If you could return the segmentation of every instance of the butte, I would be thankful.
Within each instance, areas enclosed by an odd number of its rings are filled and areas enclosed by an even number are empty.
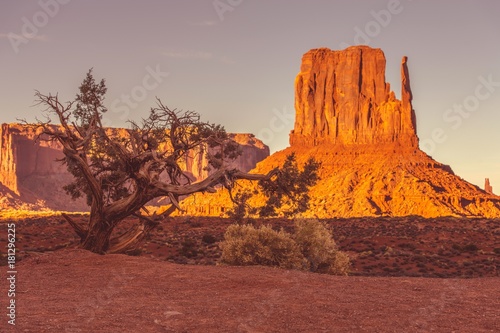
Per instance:
[[[295,153],[298,162],[302,164],[311,156],[322,163],[319,173],[321,179],[310,191],[310,209],[303,215],[317,218],[379,216],[402,216],[417,215],[425,217],[454,216],[500,218],[500,197],[487,192],[455,175],[450,166],[439,163],[420,149],[416,126],[416,114],[413,108],[407,57],[403,57],[401,64],[401,100],[397,99],[385,79],[386,60],[382,50],[364,46],[355,46],[337,52],[326,48],[312,49],[303,55],[300,71],[295,80],[295,125],[290,134],[290,147],[275,153],[259,163],[253,172],[263,173],[281,165],[289,153]],[[219,215],[231,206],[226,194],[221,193],[196,198],[196,206],[193,200],[186,200],[184,204],[188,214],[199,215]]]

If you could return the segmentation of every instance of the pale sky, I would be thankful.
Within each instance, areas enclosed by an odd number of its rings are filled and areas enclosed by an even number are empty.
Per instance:
[[[299,70],[302,55],[311,48],[326,47],[337,50],[349,45],[364,44],[383,49],[387,59],[386,79],[400,97],[400,62],[403,55],[407,56],[422,149],[442,163],[450,164],[457,175],[483,188],[485,177],[489,177],[496,193],[500,192],[500,1],[482,1],[374,0],[369,1],[269,0],[192,0],[188,1],[160,0],[125,1],[111,0],[60,0],[18,1],[0,0],[0,122],[16,122],[16,118],[25,118],[30,122],[40,115],[40,108],[32,107],[35,88],[44,93],[58,93],[63,100],[71,100],[89,68],[93,67],[96,79],[105,78],[108,86],[106,124],[117,127],[127,126],[125,120],[145,117],[156,96],[172,108],[197,111],[207,120],[223,124],[229,132],[253,132],[275,151],[288,147],[288,135],[293,126],[294,80]]]

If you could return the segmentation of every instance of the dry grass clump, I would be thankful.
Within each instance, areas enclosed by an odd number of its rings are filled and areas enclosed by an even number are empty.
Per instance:
[[[220,244],[222,250],[221,263],[231,265],[261,265],[292,269],[297,269],[336,275],[347,275],[350,267],[349,257],[343,252],[338,250],[330,229],[323,223],[317,220],[309,219],[297,219],[295,223],[295,231],[292,235],[283,230],[275,231],[269,226],[262,226],[257,229],[251,225],[232,225],[228,227],[223,240]]]

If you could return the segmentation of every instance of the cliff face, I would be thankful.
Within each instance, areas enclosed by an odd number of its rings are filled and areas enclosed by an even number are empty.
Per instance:
[[[450,167],[434,160],[418,148],[415,113],[412,107],[412,94],[406,56],[401,62],[402,100],[397,100],[385,79],[385,58],[382,50],[359,46],[340,51],[325,49],[311,50],[303,56],[301,68],[295,82],[295,94],[296,122],[290,137],[291,147],[276,153],[258,164],[252,172],[264,173],[283,164],[287,155],[294,153],[299,163],[304,164],[310,156],[321,162],[319,182],[310,190],[310,209],[303,215],[323,218],[340,217],[421,215],[425,217],[458,216],[500,217],[500,197],[484,191],[455,175]],[[183,205],[190,214],[211,215],[221,215],[232,206],[226,193],[220,193],[215,196],[197,196],[195,205],[187,198]],[[262,204],[264,199],[258,196],[250,204]]]
[[[30,127],[18,124],[2,124],[0,128],[0,208],[11,208],[28,207],[32,209],[50,208],[55,210],[78,211],[85,211],[89,209],[83,200],[72,201],[61,187],[71,182],[73,178],[64,165],[56,160],[64,157],[61,145],[54,141],[36,140],[38,134]],[[233,139],[240,144],[243,154],[232,162],[233,166],[243,171],[249,171],[260,161],[269,156],[269,148],[251,134],[229,134]],[[192,154],[188,156],[184,162],[186,173],[190,174],[195,182],[204,178],[209,174],[204,168],[208,164],[203,154]],[[128,131],[124,129],[108,129],[113,135],[126,136]]]
[[[39,134],[31,128],[20,124],[2,124],[0,130],[0,183],[1,187],[0,194],[0,208],[27,209],[35,210],[48,208],[61,209],[69,206],[75,210],[83,210],[85,206],[82,201],[70,202],[61,187],[71,182],[71,175],[67,173],[64,166],[54,160],[63,157],[62,148],[57,142],[53,141],[36,140]]]
[[[12,135],[8,124],[2,124],[0,128],[0,183],[5,184],[3,185],[12,190],[13,192],[18,193],[18,187],[16,175],[16,165],[14,159],[14,149],[12,143]]]
[[[295,146],[312,146],[327,143],[350,145],[357,144],[395,143],[407,147],[418,147],[415,118],[411,102],[412,98],[406,56],[401,65],[402,81],[402,100],[397,100],[388,83],[385,82],[385,57],[382,51],[365,46],[359,47],[351,47],[343,51],[334,51],[324,48],[312,50],[303,55],[301,69],[295,80],[295,99],[296,119],[294,129],[290,136],[290,145]]]
[[[247,172],[254,168],[256,164],[266,158],[270,155],[269,147],[250,133],[230,133],[229,137],[239,144],[242,152],[240,157],[230,162],[228,166]],[[208,165],[206,154],[194,153],[187,155],[185,162],[185,170],[192,175],[195,180],[200,180],[205,178],[211,173],[204,168]]]

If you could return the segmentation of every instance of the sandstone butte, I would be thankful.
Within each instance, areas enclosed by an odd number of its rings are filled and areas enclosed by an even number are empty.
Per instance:
[[[290,134],[290,147],[275,153],[258,164],[252,172],[266,172],[282,164],[287,155],[295,153],[299,162],[303,163],[311,156],[322,163],[320,173],[321,180],[310,190],[310,209],[303,215],[318,218],[377,216],[398,216],[419,215],[425,217],[455,216],[500,218],[500,197],[484,191],[456,175],[448,165],[441,164],[419,149],[419,141],[416,130],[416,117],[413,108],[407,57],[403,57],[401,65],[401,100],[397,100],[385,78],[386,61],[383,51],[366,46],[355,46],[337,52],[326,48],[312,49],[303,55],[300,71],[295,80],[295,104],[296,116],[294,128]],[[192,198],[186,199],[182,204],[188,215],[222,215],[231,205],[226,192],[210,195],[197,194]],[[259,204],[265,199],[257,196],[252,203]],[[246,184],[249,189],[254,185]]]
[[[19,124],[1,124],[0,129],[0,209],[45,210],[88,211],[88,207],[83,200],[74,201],[63,191],[63,186],[71,182],[73,178],[64,165],[56,160],[63,158],[62,147],[58,142],[52,141],[36,140],[38,133],[31,127]],[[269,156],[269,148],[252,134],[238,133],[229,134],[239,144],[243,154],[233,162],[231,165],[244,171],[248,171],[254,168],[258,162]],[[208,172],[205,168],[208,163],[203,154],[192,152],[183,162],[184,168],[193,181],[201,180],[207,176]],[[114,136],[125,137],[128,133],[127,129],[111,128],[107,130]]]

